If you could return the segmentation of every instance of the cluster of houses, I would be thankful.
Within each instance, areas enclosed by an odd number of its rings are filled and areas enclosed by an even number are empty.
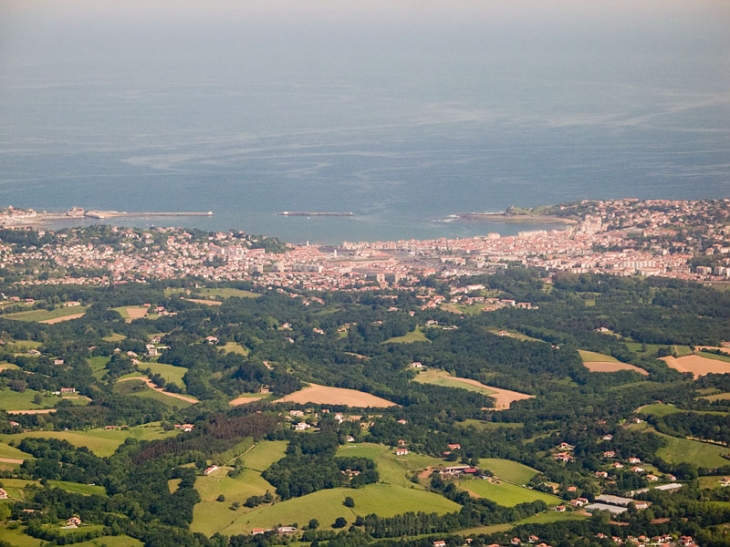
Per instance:
[[[293,526],[280,526],[274,529],[254,528],[251,531],[251,536],[262,535],[270,532],[274,532],[280,535],[287,534],[291,534],[297,532],[297,528]]]

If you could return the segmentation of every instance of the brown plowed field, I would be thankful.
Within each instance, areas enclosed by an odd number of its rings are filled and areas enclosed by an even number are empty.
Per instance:
[[[692,373],[695,379],[708,374],[723,374],[730,373],[730,362],[706,358],[696,355],[690,355],[684,357],[676,358],[671,356],[662,358],[669,367],[683,373],[687,372]]]
[[[314,384],[310,384],[310,386],[281,398],[276,402],[292,402],[302,404],[308,403],[334,405],[345,405],[355,407],[384,407],[397,406],[395,403],[373,395],[355,390],[350,389],[329,387]]]
[[[630,364],[618,362],[584,362],[584,366],[592,372],[599,372],[603,373],[614,372],[622,370],[631,370],[643,375],[648,376],[648,372],[645,370]]]

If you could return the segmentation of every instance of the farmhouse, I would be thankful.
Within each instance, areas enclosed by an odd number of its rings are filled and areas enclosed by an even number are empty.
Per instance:
[[[409,452],[410,451],[406,448],[400,447],[402,448],[396,448],[395,455],[398,456],[403,456],[408,454]]]
[[[204,475],[207,476],[209,475],[219,468],[217,465],[212,465],[204,470]]]
[[[0,488],[0,499],[8,499],[9,497],[7,493],[4,489]]]

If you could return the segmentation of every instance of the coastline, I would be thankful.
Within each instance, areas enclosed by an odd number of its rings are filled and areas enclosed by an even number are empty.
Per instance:
[[[499,222],[523,224],[556,224],[575,225],[579,224],[578,220],[548,215],[534,214],[511,214],[504,212],[500,213],[460,213],[453,216],[459,220],[470,222]]]

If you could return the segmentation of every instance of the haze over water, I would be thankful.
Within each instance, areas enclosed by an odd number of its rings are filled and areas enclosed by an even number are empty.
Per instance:
[[[0,204],[62,211],[71,206],[132,211],[215,211],[213,218],[122,221],[126,224],[183,224],[210,230],[233,228],[300,241],[330,242],[470,235],[525,228],[506,225],[441,222],[450,214],[591,199],[625,197],[687,199],[729,197],[730,189],[730,6],[722,0],[685,2],[677,0],[597,3],[565,1],[375,2],[277,0],[265,2],[67,2],[7,0],[0,5]],[[354,211],[354,218],[286,218],[275,215],[283,210]]]

